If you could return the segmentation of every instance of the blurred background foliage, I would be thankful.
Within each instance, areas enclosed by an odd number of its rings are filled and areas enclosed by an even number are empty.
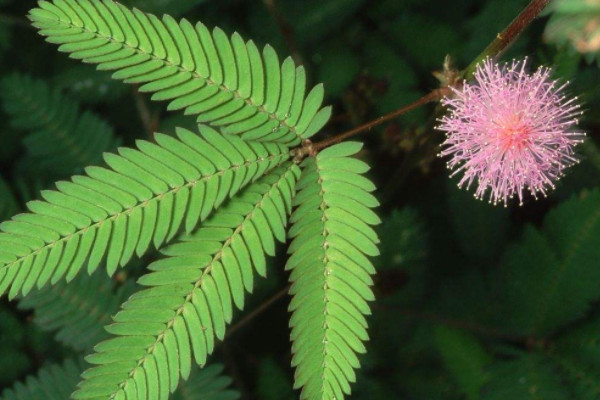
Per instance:
[[[378,183],[383,223],[379,229],[382,240],[376,284],[377,299],[370,322],[371,337],[352,399],[451,400],[600,399],[600,151],[598,147],[600,116],[600,0],[554,0],[548,9],[511,48],[504,58],[529,56],[532,65],[553,65],[556,78],[573,81],[572,91],[580,96],[588,111],[582,123],[590,138],[580,148],[581,163],[572,169],[548,198],[502,209],[474,200],[471,193],[458,190],[436,155],[443,136],[433,128],[441,109],[429,105],[363,136],[367,144],[362,155],[373,167],[372,178]],[[282,54],[289,54],[306,66],[312,83],[323,81],[335,114],[324,135],[335,134],[405,105],[440,85],[432,72],[441,70],[447,54],[457,68],[464,68],[529,1],[520,0],[122,0],[128,5],[159,14],[166,13],[238,32],[260,44],[270,43]],[[72,61],[39,39],[23,15],[35,4],[29,0],[0,0],[0,165],[0,217],[8,219],[43,190],[101,160],[101,153],[149,136],[154,130],[172,134],[176,126],[193,127],[194,121],[180,114],[173,114],[105,74]],[[37,293],[15,304],[0,303],[0,386],[7,389],[30,374],[39,375],[3,393],[2,398],[37,398],[34,392],[52,377],[64,381],[66,393],[83,367],[78,360],[103,333],[102,326],[131,291],[136,277],[155,255],[149,255],[112,279],[98,275]],[[222,377],[222,367],[215,365],[191,380],[177,395],[180,399],[197,398],[203,389],[209,398],[279,400],[296,399],[292,386],[285,297],[280,290],[287,285],[281,260],[272,261],[269,278],[262,281],[215,356],[231,378]],[[233,380],[235,390],[226,389]]]

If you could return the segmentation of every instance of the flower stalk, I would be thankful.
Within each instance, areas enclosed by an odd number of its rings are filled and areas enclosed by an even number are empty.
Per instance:
[[[501,55],[520,35],[546,7],[551,0],[532,0],[529,4],[509,25],[503,32],[499,33],[494,41],[488,45],[482,53],[478,55],[468,67],[463,71],[462,75],[465,79],[471,77],[475,71],[478,64],[483,60],[490,57],[495,59]],[[448,86],[431,91],[416,101],[400,109],[390,113],[343,133],[317,143],[307,143],[296,151],[294,155],[302,157],[309,155],[313,151],[318,151],[364,132],[370,131],[375,127],[395,119],[413,110],[432,102],[440,101],[451,90]]]

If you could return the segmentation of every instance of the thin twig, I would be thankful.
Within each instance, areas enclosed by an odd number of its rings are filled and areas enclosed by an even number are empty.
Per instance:
[[[275,294],[263,303],[257,308],[243,318],[229,329],[226,336],[228,337],[245,326],[255,318],[264,312],[268,309],[274,304],[285,296],[289,292],[290,286],[288,285],[280,291]]]
[[[449,91],[448,87],[434,90],[412,103],[400,109],[380,117],[377,119],[355,128],[351,130],[321,142],[316,143],[311,146],[313,151],[318,151],[356,135],[357,135],[365,131],[369,131],[382,124],[395,119],[413,110],[431,102],[438,101],[445,96]]]
[[[505,30],[497,35],[496,39],[481,52],[465,70],[465,76],[470,77],[474,72],[478,64],[487,57],[496,58],[500,57],[520,35],[547,6],[551,0],[532,0],[529,4],[510,24]]]
[[[549,4],[550,0],[532,0],[529,4],[511,23],[502,33],[498,34],[496,38],[463,72],[462,76],[466,78],[471,76],[479,62],[487,57],[497,57],[503,53],[519,36],[525,29],[544,9]],[[413,110],[429,103],[440,100],[449,93],[450,88],[446,87],[432,91],[420,99],[400,109],[351,130],[315,144],[310,143],[301,148],[296,152],[297,156],[301,157],[314,154],[320,150],[366,131],[370,131],[375,127],[392,120]]]
[[[133,86],[132,91],[136,106],[142,123],[147,133],[148,137],[152,139],[155,132],[158,128],[158,120],[157,116],[153,116],[149,109],[147,104],[141,93],[138,90],[138,86]]]
[[[303,60],[296,41],[295,39],[294,32],[292,27],[283,16],[280,12],[276,4],[276,0],[263,0],[264,5],[272,16],[275,21],[282,36],[285,42],[291,53],[292,58],[297,65],[303,64]]]

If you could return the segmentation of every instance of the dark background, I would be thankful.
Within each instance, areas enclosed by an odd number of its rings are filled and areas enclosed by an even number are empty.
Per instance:
[[[528,29],[503,58],[530,56],[532,68],[542,64],[554,66],[556,78],[574,80],[570,90],[581,97],[587,112],[582,124],[590,139],[578,149],[582,163],[571,169],[547,199],[527,199],[523,206],[496,207],[473,199],[472,193],[458,190],[437,155],[443,135],[432,127],[442,110],[434,105],[424,107],[359,137],[367,144],[361,155],[373,167],[370,176],[379,186],[382,256],[374,262],[378,268],[369,342],[352,398],[426,400],[449,399],[600,399],[600,319],[597,314],[600,291],[600,155],[595,144],[599,119],[600,79],[595,53],[580,54],[565,40],[543,40],[549,22],[562,16],[548,12]],[[448,54],[457,70],[466,67],[529,2],[525,0],[200,0],[131,0],[122,2],[158,14],[166,13],[238,33],[261,44],[271,43],[281,57],[291,54],[307,68],[310,84],[322,82],[335,113],[319,138],[339,133],[401,107],[441,85],[432,72],[440,71]],[[194,127],[194,119],[167,112],[163,103],[151,103],[147,96],[61,54],[27,26],[26,12],[36,4],[28,0],[0,0],[0,91],[4,112],[0,114],[0,162],[4,182],[0,181],[0,215],[6,220],[42,189],[81,170],[87,164],[101,163],[101,152],[145,138],[153,131],[173,133],[175,126]],[[287,321],[287,297],[276,295],[286,286],[287,276],[283,271],[285,248],[281,248],[280,257],[271,263],[269,279],[261,281],[246,308],[234,321],[235,329],[212,357],[222,363],[245,399],[284,400],[295,398]],[[50,164],[36,156],[36,141],[30,138],[42,128],[20,123],[10,104],[30,104],[42,116],[51,114],[52,105],[28,86],[20,84],[15,72],[34,78],[105,121],[115,137],[100,148],[88,147],[81,163],[66,152]],[[43,323],[44,312],[4,301],[0,310],[0,386],[9,387],[46,363],[81,354],[55,341],[52,327]],[[151,255],[118,273],[106,295],[128,293],[130,283],[156,255]],[[600,12],[591,9],[566,25],[600,20]],[[72,297],[72,306],[80,310],[94,309],[94,300]]]

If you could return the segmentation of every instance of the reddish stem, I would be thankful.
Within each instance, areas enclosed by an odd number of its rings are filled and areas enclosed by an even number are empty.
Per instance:
[[[463,75],[466,79],[473,74],[478,63],[487,57],[491,57],[495,58],[502,54],[519,36],[526,28],[545,8],[551,0],[532,0],[529,4],[509,25],[504,31],[498,34],[496,38],[464,71]],[[298,149],[296,153],[296,157],[302,157],[313,154],[325,148],[366,131],[370,131],[375,127],[392,120],[413,110],[431,102],[440,100],[449,93],[450,89],[447,87],[431,91],[420,99],[396,111],[392,112],[377,119],[357,127],[351,130],[320,142],[312,144],[308,143],[303,147]]]
[[[431,102],[438,101],[450,92],[448,88],[443,88],[434,90],[412,103],[400,109],[380,117],[374,120],[344,133],[318,143],[313,144],[310,148],[314,151],[318,151],[356,135],[365,131],[370,131],[375,127],[392,120],[413,110]]]
[[[488,57],[495,58],[501,56],[520,35],[547,6],[551,0],[532,0],[528,6],[517,16],[505,30],[497,35],[496,39],[485,48],[465,70],[465,77],[470,77],[475,70],[477,65],[484,59]]]

